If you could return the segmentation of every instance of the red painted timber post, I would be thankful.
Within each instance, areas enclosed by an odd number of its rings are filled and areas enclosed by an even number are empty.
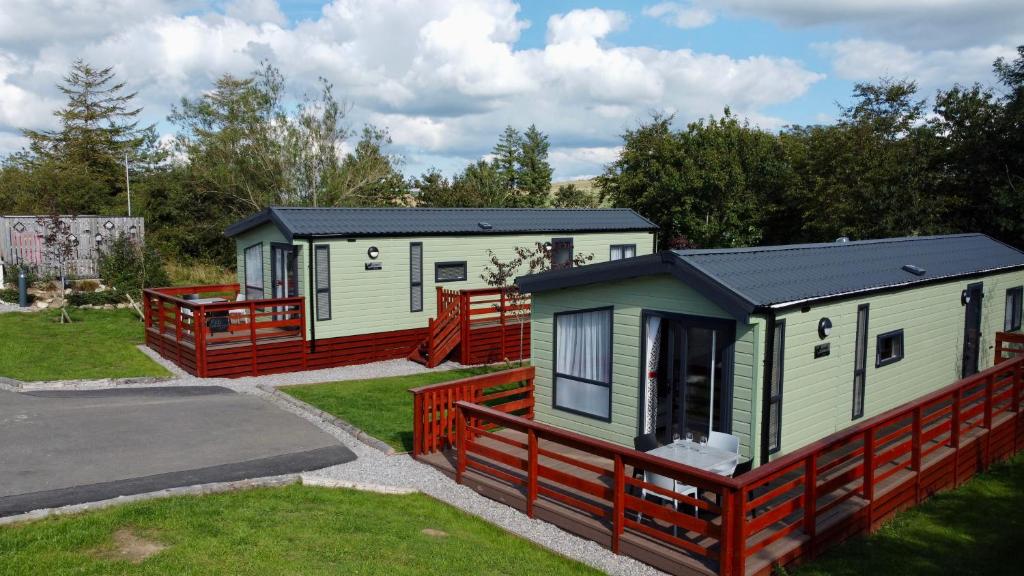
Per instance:
[[[921,501],[921,482],[922,460],[921,454],[922,450],[921,436],[922,434],[922,421],[923,411],[922,406],[918,405],[914,410],[913,415],[912,432],[912,448],[911,465],[915,475],[915,505]]]
[[[500,292],[500,343],[501,349],[500,356],[500,360],[504,360],[508,357],[506,349],[506,315],[505,311],[506,305],[506,291],[503,287]]]
[[[248,304],[249,314],[250,349],[251,372],[253,376],[258,376],[257,363],[256,338],[256,320],[255,303],[251,300]]]
[[[302,369],[305,370],[308,368],[307,337],[306,303],[305,299],[303,296],[298,306],[299,314],[299,318],[302,336],[301,355],[302,353]]]
[[[804,492],[804,531],[807,536],[806,556],[813,558],[816,553],[817,498],[817,452],[813,452],[805,459]]]
[[[463,290],[457,296],[459,300],[459,311],[458,311],[460,326],[460,363],[466,365],[470,364],[470,295]]]
[[[205,308],[201,306],[194,310],[193,319],[193,329],[195,345],[195,350],[196,372],[198,376],[205,377],[208,372],[206,364],[206,331]]]
[[[719,568],[718,573],[723,576],[729,576],[736,573],[734,564],[735,558],[736,534],[735,528],[736,516],[735,511],[737,507],[735,499],[736,491],[723,488],[717,497],[721,503],[721,521],[719,543]]]
[[[984,411],[984,426],[985,430],[984,447],[984,456],[982,462],[982,470],[986,470],[991,462],[991,455],[990,451],[992,431],[992,416],[993,404],[992,395],[993,397],[995,374],[990,374],[986,377],[985,384]]]
[[[873,512],[874,504],[874,470],[875,466],[874,459],[874,428],[872,427],[864,431],[864,473],[863,488],[864,498],[867,502],[867,512],[868,522],[867,531],[871,533],[874,516]]]
[[[182,315],[180,306],[175,306],[175,344],[176,364],[180,366],[181,364],[181,356],[182,324]],[[195,343],[198,347],[198,342]]]
[[[461,484],[463,480],[463,476],[466,466],[466,436],[467,436],[465,415],[460,407],[456,407],[457,431],[457,452],[456,475],[456,482]]]
[[[528,430],[528,456],[527,479],[528,483],[527,490],[527,514],[529,518],[534,518],[534,503],[537,499],[538,491],[538,443],[535,432],[532,428]]]
[[[152,325],[151,318],[151,298],[148,292],[143,291],[143,302],[144,310],[143,308],[144,324],[145,328],[149,329]]]
[[[1014,453],[1019,449],[1019,429],[1021,421],[1021,411],[1020,407],[1021,395],[1021,362],[1018,360],[1013,369],[1012,392],[1012,404],[1014,419]]]
[[[621,537],[624,532],[625,516],[625,469],[621,454],[615,454],[614,459],[613,513],[612,522],[612,532],[611,547],[613,553],[619,554]]]
[[[960,438],[960,430],[961,426],[960,419],[961,388],[957,387],[953,392],[952,401],[951,430],[951,435],[950,440],[951,446],[954,450],[954,462],[953,469],[954,473],[953,484],[953,488],[959,484],[959,460]]]
[[[733,493],[734,504],[732,508],[732,517],[727,521],[731,526],[732,540],[730,546],[733,556],[733,573],[737,575],[744,575],[746,571],[745,567],[746,557],[746,542],[747,538],[746,525],[746,506],[748,493],[746,487],[742,486]]]
[[[422,422],[423,398],[421,393],[414,393],[414,414],[413,447],[412,454],[414,458],[422,454],[421,442],[423,443]]]

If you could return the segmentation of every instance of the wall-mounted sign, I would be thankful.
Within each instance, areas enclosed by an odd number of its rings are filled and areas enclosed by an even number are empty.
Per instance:
[[[816,345],[814,349],[814,358],[819,358],[829,356],[830,352],[830,345],[827,343]]]
[[[365,270],[369,271],[372,270],[382,270],[382,262],[365,262]]]

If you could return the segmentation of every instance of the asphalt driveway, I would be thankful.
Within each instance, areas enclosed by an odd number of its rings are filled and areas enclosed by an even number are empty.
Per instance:
[[[304,420],[261,399],[217,387],[166,387],[159,388],[17,393],[0,391],[0,516],[199,483],[220,482],[313,470],[356,459],[354,454],[336,440]]]

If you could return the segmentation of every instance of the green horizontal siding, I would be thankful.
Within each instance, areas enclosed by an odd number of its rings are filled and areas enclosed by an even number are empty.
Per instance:
[[[575,255],[594,255],[593,263],[608,261],[610,246],[614,244],[636,244],[637,255],[651,254],[655,237],[649,232],[615,232],[611,233],[562,234],[389,237],[348,239],[338,238],[314,240],[314,245],[330,245],[332,319],[316,322],[316,339],[427,327],[429,318],[436,316],[435,286],[439,285],[452,290],[487,287],[481,276],[490,260],[488,247],[504,262],[513,258],[515,247],[533,247],[535,242],[548,242],[554,237],[573,237]],[[284,241],[278,229],[269,223],[236,237],[239,279],[244,280],[244,248],[258,241],[264,241],[266,291],[269,296],[270,276],[270,242]],[[409,244],[420,241],[423,246],[423,311],[410,312]],[[467,262],[467,280],[435,284],[435,262]],[[300,247],[299,262],[300,294],[309,297],[306,289],[309,271],[306,265],[309,249],[306,239],[295,239],[294,244]],[[366,254],[371,245],[379,249],[380,270],[365,270],[365,263],[374,262]],[[311,309],[307,315],[307,326],[314,321]]]
[[[644,359],[640,339],[643,309],[718,318],[731,319],[728,314],[690,288],[668,276],[653,276],[534,294],[532,324],[532,361],[537,368],[535,417],[539,421],[631,447],[639,428],[638,419],[641,383],[639,368]],[[553,408],[552,386],[553,348],[553,317],[556,312],[610,306],[614,307],[613,322],[612,417],[610,423]],[[738,327],[735,351],[733,433],[740,437],[744,455],[749,458],[752,438],[755,366],[759,365],[756,356],[761,329],[756,325]]]
[[[245,293],[245,263],[244,250],[258,243],[262,244],[264,288],[264,297],[270,297],[272,293],[271,286],[271,243],[288,243],[276,226],[263,226],[244,232],[236,237],[236,263],[237,277],[241,292]]]
[[[1024,272],[1017,271],[962,281],[954,281],[811,306],[810,312],[801,312],[799,307],[779,313],[777,317],[786,321],[781,450],[777,457],[853,424],[852,413],[853,379],[857,307],[861,304],[869,304],[864,418],[868,418],[950,384],[960,378],[965,310],[960,301],[962,291],[971,283],[984,282],[980,363],[982,369],[992,365],[995,332],[1002,331],[1006,289],[1024,284]],[[899,329],[904,330],[904,359],[876,369],[876,335]],[[817,334],[817,324],[822,317],[828,317],[833,325],[831,335],[822,341]],[[830,356],[814,359],[814,346],[821,343],[830,344]]]

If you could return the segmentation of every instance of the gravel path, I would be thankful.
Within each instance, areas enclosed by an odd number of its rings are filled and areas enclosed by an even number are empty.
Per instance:
[[[434,468],[415,460],[406,454],[388,455],[363,443],[341,428],[296,405],[281,399],[260,387],[276,387],[286,385],[396,376],[457,368],[462,366],[450,362],[433,369],[405,360],[395,360],[321,370],[232,379],[198,378],[189,375],[145,346],[139,346],[142,351],[172,372],[174,378],[151,382],[127,381],[99,381],[26,383],[25,390],[98,388],[118,386],[210,386],[223,386],[242,393],[255,395],[305,419],[334,437],[358,456],[353,462],[303,474],[302,478],[309,484],[366,487],[380,491],[402,492],[417,490],[481,518],[553,551],[614,575],[659,575],[664,573],[628,557],[616,555],[594,542],[580,538],[545,522],[531,519],[517,510],[484,497],[467,487],[458,484]]]

